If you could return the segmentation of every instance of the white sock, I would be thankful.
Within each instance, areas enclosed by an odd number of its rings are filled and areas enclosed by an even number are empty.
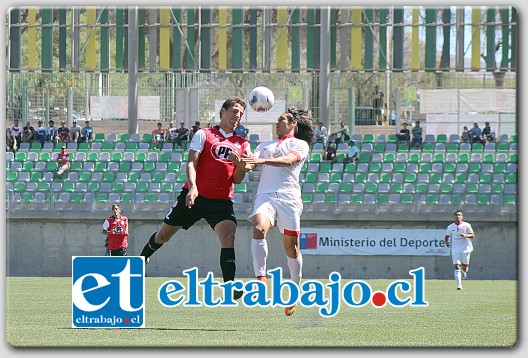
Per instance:
[[[459,269],[455,269],[454,272],[454,277],[457,284],[457,287],[461,287],[461,270]]]
[[[289,267],[291,279],[298,285],[300,285],[300,283],[302,276],[302,270],[303,260],[302,255],[303,254],[299,253],[298,257],[294,259],[293,258],[287,257],[288,267]]]
[[[268,253],[267,239],[251,239],[251,249],[253,258],[253,262],[254,270],[256,277],[261,276],[266,276],[266,261]]]

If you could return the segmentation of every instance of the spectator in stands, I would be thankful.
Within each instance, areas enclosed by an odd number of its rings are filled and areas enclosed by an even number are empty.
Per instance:
[[[323,122],[318,122],[316,127],[314,128],[315,138],[317,143],[322,143],[325,148],[327,143],[328,132],[327,128],[323,125]]]
[[[169,125],[166,130],[166,141],[170,142],[173,144],[175,143],[177,135],[176,130],[177,132],[177,128],[175,127],[174,126],[174,122],[170,121]]]
[[[52,143],[56,143],[57,137],[57,129],[54,125],[54,121],[53,120],[49,120],[47,130],[47,141],[51,142]]]
[[[60,152],[58,153],[56,161],[57,161],[58,165],[58,169],[56,173],[56,177],[60,177],[63,173],[67,172],[70,168],[70,159],[69,155],[66,151],[66,147],[67,146],[63,145]]]
[[[152,138],[156,149],[161,149],[163,145],[165,137],[165,130],[166,129],[162,128],[162,124],[163,123],[159,122],[156,129],[152,131]]]
[[[13,136],[11,130],[9,129],[7,129],[6,134],[6,152],[11,151],[11,152],[16,153],[18,143],[16,137]]]
[[[73,120],[72,125],[69,129],[69,133],[70,139],[72,142],[78,142],[81,135],[81,130],[82,130],[81,126],[77,124],[77,120]]]
[[[377,125],[382,125],[382,111],[384,107],[384,94],[381,90],[380,92],[378,85],[375,85],[374,90],[372,93],[372,98],[373,116],[372,116],[375,121],[376,126]]]
[[[86,142],[91,143],[93,139],[93,134],[94,130],[93,129],[90,125],[90,121],[85,121],[85,125],[81,130],[80,135],[78,141],[78,143],[81,143]]]
[[[408,123],[404,122],[402,125],[402,128],[398,134],[396,134],[397,140],[399,142],[406,142],[408,145],[410,142],[410,131],[407,127]]]
[[[247,134],[248,136],[249,129],[248,129],[239,122],[241,121],[239,121],[234,129],[234,131],[235,133],[243,138],[247,139]]]
[[[481,128],[477,125],[479,124],[475,122],[474,124],[473,122],[473,128],[470,130],[469,131],[470,135],[471,143],[480,143],[484,144],[484,137],[483,137]]]
[[[470,134],[467,126],[464,126],[463,129],[463,131],[460,138],[460,142],[463,143],[470,143]]]
[[[60,126],[57,130],[57,142],[61,142],[68,143],[70,140],[69,129],[66,125],[65,121],[61,121],[61,128]]]
[[[10,131],[12,136],[14,137],[18,144],[19,143],[20,143],[22,139],[22,129],[19,125],[19,119],[15,119],[14,118],[13,123],[9,128]]]
[[[348,132],[348,128],[347,127],[343,121],[340,121],[339,124],[340,128],[335,132],[331,134],[336,136],[335,137],[335,143],[337,147],[340,143],[344,143],[349,141],[350,140],[350,136]]]
[[[415,147],[420,147],[422,143],[422,135],[423,131],[421,127],[420,126],[420,121],[416,121],[414,126],[411,131],[412,135],[412,138],[411,147],[417,146]]]
[[[490,124],[489,122],[485,122],[485,127],[482,131],[483,139],[484,139],[484,143],[492,143],[496,144],[497,143],[497,139],[494,131],[491,129]]]
[[[333,162],[331,163],[335,163],[337,160],[337,152],[336,148],[333,143],[333,142],[329,140],[327,145],[323,153],[323,160],[327,160]]]
[[[189,131],[190,130],[185,127],[185,123],[182,121],[180,121],[180,126],[181,127],[176,130],[176,136],[175,143],[177,147],[185,150],[186,148],[189,135]]]
[[[347,156],[345,157],[343,163],[345,167],[349,162],[356,163],[359,161],[359,154],[360,150],[353,140],[350,140],[347,152]]]
[[[41,143],[41,147],[43,147],[44,143],[47,139],[47,129],[44,125],[43,127],[43,122],[42,120],[38,120],[37,126],[34,130],[34,140]]]
[[[33,142],[34,138],[34,127],[32,126],[31,125],[30,121],[27,121],[26,126],[23,127],[22,134],[22,142],[29,142],[29,143]]]
[[[200,123],[199,121],[195,121],[195,123],[191,128],[189,135],[189,141],[191,141],[193,137],[200,128]]]

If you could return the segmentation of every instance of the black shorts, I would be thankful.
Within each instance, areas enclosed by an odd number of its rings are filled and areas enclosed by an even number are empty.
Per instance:
[[[173,226],[180,226],[186,230],[202,218],[206,220],[212,229],[220,222],[226,220],[230,220],[237,224],[237,222],[233,208],[233,204],[231,200],[213,199],[209,199],[202,196],[197,197],[193,206],[189,209],[185,204],[185,199],[189,189],[183,188],[178,196],[176,205],[171,208],[164,219],[164,223]]]
[[[108,256],[127,256],[127,248],[118,248],[120,249],[113,250],[109,250],[110,255]]]

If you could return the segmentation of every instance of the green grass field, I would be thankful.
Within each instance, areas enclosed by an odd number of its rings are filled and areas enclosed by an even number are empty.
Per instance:
[[[71,324],[71,278],[19,278],[7,277],[6,282],[6,341],[12,347],[262,347],[477,347],[513,347],[517,344],[519,311],[517,281],[486,281],[470,280],[464,281],[464,291],[457,291],[454,280],[426,280],[425,285],[425,298],[430,306],[395,308],[388,305],[375,309],[371,304],[361,308],[352,308],[343,304],[338,314],[332,318],[321,317],[317,307],[306,308],[300,307],[291,318],[285,316],[282,308],[248,308],[242,305],[232,308],[221,307],[215,308],[167,308],[158,303],[157,292],[162,283],[170,278],[146,277],[146,298],[145,329],[72,329]],[[385,288],[393,280],[365,280],[375,289]]]

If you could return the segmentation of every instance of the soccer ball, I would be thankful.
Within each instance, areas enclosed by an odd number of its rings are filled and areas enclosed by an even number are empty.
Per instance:
[[[249,103],[252,109],[258,112],[265,112],[271,109],[274,103],[274,95],[272,91],[268,88],[263,86],[259,86],[254,88],[249,95]]]

